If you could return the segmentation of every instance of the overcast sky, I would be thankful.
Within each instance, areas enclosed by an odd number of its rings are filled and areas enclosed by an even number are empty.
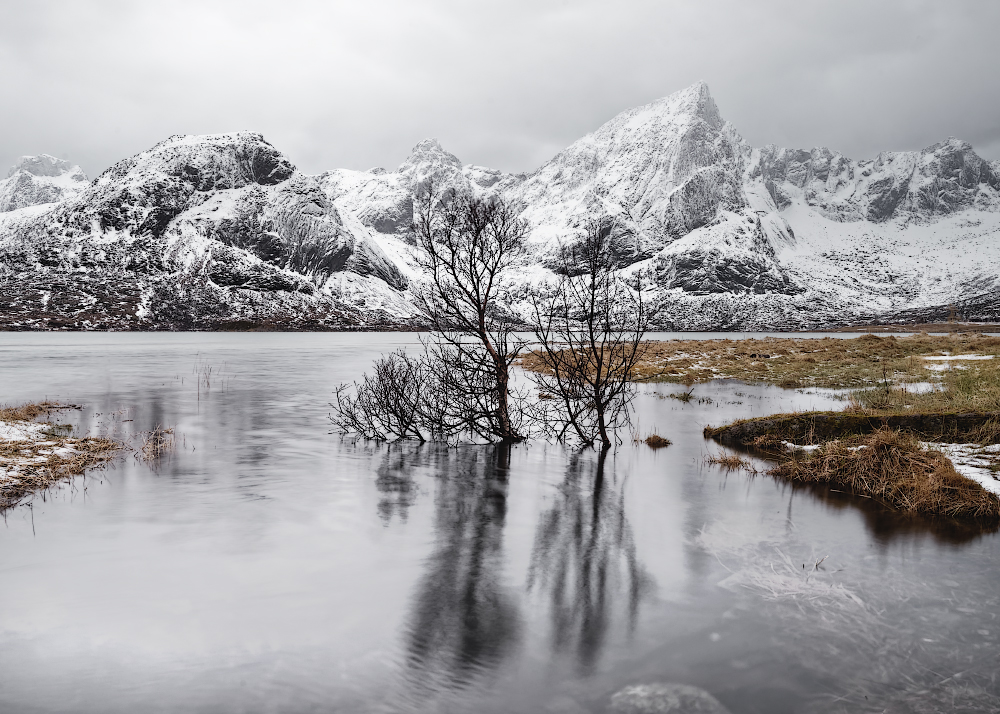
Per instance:
[[[420,138],[436,137],[464,162],[527,172],[619,112],[705,79],[722,113],[752,145],[828,146],[856,158],[873,157],[879,150],[919,149],[952,135],[968,140],[984,158],[1000,159],[1000,1],[742,0],[561,2],[556,0],[359,0],[343,2],[305,0],[91,1],[0,0],[0,167],[10,166],[19,154],[51,153],[80,164],[90,176],[172,134],[258,130],[304,171],[398,165]]]

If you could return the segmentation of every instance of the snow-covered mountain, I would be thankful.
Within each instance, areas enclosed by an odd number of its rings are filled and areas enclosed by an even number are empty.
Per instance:
[[[558,269],[561,249],[580,239],[588,220],[614,226],[614,256],[621,270],[640,277],[649,297],[659,303],[662,327],[680,329],[757,329],[805,327],[896,319],[941,319],[955,306],[968,319],[1000,319],[1000,163],[981,160],[969,145],[954,138],[918,152],[887,152],[870,161],[854,161],[828,149],[752,148],[722,117],[705,84],[700,83],[650,104],[623,112],[527,176],[464,164],[433,139],[422,141],[396,170],[334,170],[314,177],[304,175],[259,135],[250,133],[171,138],[114,166],[90,184],[78,169],[47,156],[23,159],[0,186],[0,322],[8,327],[159,328],[269,325],[306,328],[419,324],[410,291],[421,281],[411,229],[414,194],[428,187],[498,195],[517,204],[530,228],[530,250],[511,295],[513,301]]]
[[[29,206],[57,202],[76,195],[86,187],[88,180],[81,168],[63,160],[45,154],[35,157],[27,156],[21,157],[16,165],[10,169],[6,179],[0,181],[0,212],[6,212]]]

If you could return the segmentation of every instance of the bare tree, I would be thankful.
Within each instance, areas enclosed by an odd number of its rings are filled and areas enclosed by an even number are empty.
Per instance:
[[[421,357],[411,357],[402,350],[398,350],[376,361],[373,373],[363,375],[362,380],[351,385],[341,384],[335,390],[330,420],[340,432],[357,434],[364,438],[378,440],[410,438],[425,442],[428,430],[421,416],[426,409],[421,402],[431,376],[426,363]]]
[[[374,373],[351,385],[343,385],[336,390],[331,420],[338,430],[374,439],[451,440],[463,435],[507,443],[523,440],[523,395],[511,395],[510,369],[524,343],[514,332],[520,321],[503,306],[500,299],[508,273],[522,255],[526,228],[513,207],[498,198],[485,199],[456,193],[437,195],[430,185],[415,200],[415,232],[420,250],[419,260],[429,280],[417,293],[417,302],[432,326],[431,336],[423,341],[423,353],[413,358],[400,350],[376,361]]]
[[[434,329],[427,353],[436,365],[441,384],[465,429],[484,438],[506,442],[522,441],[520,410],[511,400],[510,367],[525,343],[514,332],[520,321],[501,304],[500,297],[510,270],[523,255],[526,226],[513,206],[497,197],[481,198],[466,194],[437,195],[431,184],[415,200],[415,231],[421,252],[419,262],[430,280],[418,295],[418,303]]]
[[[587,226],[583,241],[562,253],[562,277],[548,294],[537,293],[532,301],[535,320],[535,335],[540,345],[539,353],[544,369],[532,375],[541,393],[549,398],[538,402],[543,420],[551,434],[560,441],[572,435],[586,446],[600,442],[604,449],[613,443],[617,429],[628,423],[634,392],[631,376],[644,351],[643,337],[649,325],[650,312],[643,300],[639,283],[631,285],[615,270],[610,243],[614,227],[591,221]]]

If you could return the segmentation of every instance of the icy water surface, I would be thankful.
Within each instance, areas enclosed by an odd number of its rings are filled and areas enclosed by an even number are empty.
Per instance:
[[[724,383],[698,386],[691,404],[664,397],[676,386],[646,386],[639,400],[638,431],[666,435],[675,443],[663,451],[627,444],[605,459],[541,444],[511,448],[353,444],[330,434],[325,414],[333,385],[358,376],[380,352],[415,339],[401,334],[0,334],[0,399],[7,402],[55,398],[84,405],[67,416],[82,429],[148,430],[158,424],[175,427],[179,448],[152,468],[131,458],[9,514],[0,526],[0,712],[164,712],[591,713],[606,712],[611,694],[634,683],[682,683],[709,691],[733,713],[1000,710],[1000,586],[998,537],[945,522],[894,518],[864,499],[790,486],[704,464],[720,448],[702,439],[701,427],[749,415],[839,404],[828,395]]]

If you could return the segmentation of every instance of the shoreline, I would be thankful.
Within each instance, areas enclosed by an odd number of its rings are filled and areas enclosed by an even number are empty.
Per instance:
[[[23,503],[33,495],[82,475],[92,468],[106,465],[128,447],[125,443],[105,437],[84,436],[70,437],[71,428],[51,421],[38,421],[38,417],[47,417],[54,412],[80,408],[74,405],[42,402],[14,407],[0,408],[0,513]]]

